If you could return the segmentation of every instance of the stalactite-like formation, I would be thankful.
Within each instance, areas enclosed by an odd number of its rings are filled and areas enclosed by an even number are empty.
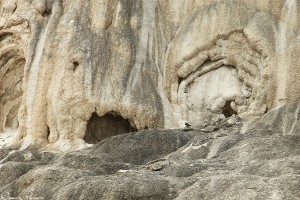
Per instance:
[[[299,6],[297,0],[279,1],[274,2],[270,0],[191,1],[121,0],[89,0],[85,1],[37,0],[1,0],[0,8],[0,132],[5,131],[5,127],[19,128],[18,144],[23,148],[33,145],[64,150],[81,148],[90,143],[95,143],[110,135],[151,128],[175,128],[184,127],[188,124],[195,128],[203,128],[223,118],[238,115],[246,120],[261,116],[280,105],[300,99],[300,80],[298,56],[300,52],[299,33]],[[108,129],[112,134],[103,134]],[[113,113],[115,117],[106,117]]]

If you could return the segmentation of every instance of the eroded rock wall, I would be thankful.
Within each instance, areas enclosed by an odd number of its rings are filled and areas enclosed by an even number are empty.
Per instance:
[[[7,1],[0,1],[1,5],[0,10],[0,132],[3,132],[5,127],[17,128],[19,125],[18,118],[18,114],[24,92],[23,87],[24,79],[24,75],[26,59],[26,42],[28,41],[30,33],[29,28],[29,23],[26,19],[21,17],[20,15],[14,14],[17,9],[17,5],[16,1]]]
[[[19,127],[20,132],[17,138],[22,144],[22,148],[35,144],[41,146],[49,144],[55,148],[66,149],[82,147],[92,115],[103,116],[112,114],[131,126],[129,130],[140,130],[148,128],[179,128],[186,121],[194,127],[203,127],[227,115],[236,114],[245,119],[249,119],[254,116],[260,116],[276,107],[299,99],[300,79],[298,59],[300,51],[299,32],[299,3],[295,0],[260,1],[256,0],[247,1],[227,0],[220,1],[210,0],[203,1],[109,0],[67,1],[57,0],[2,0],[0,10],[0,132],[4,131],[5,127]]]

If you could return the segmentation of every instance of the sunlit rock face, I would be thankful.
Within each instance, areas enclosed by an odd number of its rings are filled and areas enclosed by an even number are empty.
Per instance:
[[[165,81],[165,91],[175,112],[175,121],[184,120],[189,121],[195,126],[202,126],[218,119],[224,110],[230,112],[222,115],[237,114],[246,119],[252,116],[260,116],[272,109],[287,102],[300,99],[295,89],[299,86],[299,73],[295,70],[298,66],[293,57],[299,53],[297,34],[298,20],[298,5],[296,1],[286,1],[278,3],[282,8],[280,12],[272,7],[266,8],[267,3],[263,5],[257,2],[219,1],[198,9],[182,25],[169,46],[165,67],[164,77]],[[220,71],[225,66],[229,66],[233,69],[234,79],[228,72]]]
[[[217,114],[222,114],[226,117],[230,117],[242,108],[238,108],[240,102],[250,96],[250,91],[243,95],[243,91],[242,87],[245,87],[241,82],[238,77],[237,70],[232,67],[226,66],[222,66],[219,68],[206,73],[199,77],[190,78],[192,82],[187,85],[185,91],[182,95],[185,96],[183,101],[187,107],[187,114],[189,123],[196,125],[205,125],[210,120],[212,120],[210,116],[213,116],[213,113]]]
[[[1,2],[0,17],[0,132],[6,131],[10,133],[16,132],[19,125],[18,114],[21,105],[22,99],[24,92],[23,88],[24,72],[25,71],[24,67],[26,62],[25,57],[25,43],[27,42],[29,35],[28,23],[27,20],[17,15],[13,14],[17,7],[16,1],[10,1],[6,0]]]
[[[1,0],[0,7],[0,132],[16,127],[20,132],[16,140],[20,142],[22,148],[32,145],[45,146],[64,150],[80,148],[89,143],[95,143],[109,136],[149,128],[179,128],[184,121],[195,127],[204,127],[221,118],[238,115],[245,119],[262,115],[276,107],[299,99],[300,79],[300,68],[298,58],[300,54],[299,29],[299,6],[296,0],[261,1],[257,0],[238,1],[230,0],[219,1],[209,0],[204,1],[108,0],[67,1],[55,0]],[[93,136],[90,124],[95,124],[97,134]],[[112,113],[113,117],[103,122],[103,118]],[[121,120],[120,131],[114,128]],[[104,133],[103,129],[111,130],[112,134]]]

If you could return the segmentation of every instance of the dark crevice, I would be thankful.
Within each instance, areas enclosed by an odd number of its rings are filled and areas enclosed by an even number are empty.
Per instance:
[[[180,85],[183,80],[183,78],[179,77],[178,78],[178,85]]]
[[[227,118],[232,116],[233,115],[237,115],[237,112],[234,110],[233,109],[231,106],[231,102],[233,102],[231,99],[230,101],[226,101],[225,106],[223,108],[222,114]]]
[[[87,125],[86,133],[84,138],[85,142],[92,144],[95,144],[99,142],[108,137],[114,136],[122,134],[136,131],[136,128],[132,127],[129,121],[118,115],[112,114],[104,114],[106,115],[100,117],[94,112],[88,122]]]
[[[178,84],[177,93],[179,92],[180,85],[183,80],[183,78],[179,77],[178,78],[177,82],[178,80]]]
[[[51,15],[52,11],[51,13],[51,10],[45,10],[47,11],[43,12],[42,16],[45,17],[49,17],[47,16]]]
[[[14,14],[17,9],[18,7],[17,3],[13,11],[12,10],[12,14],[13,12]]]
[[[80,62],[75,61],[73,63],[73,71],[76,71],[77,67],[78,69],[79,63]]]
[[[264,113],[265,114],[269,111],[268,107],[266,107],[266,109]]]
[[[2,32],[4,33],[0,34],[0,41],[4,40],[5,38],[13,35],[13,33],[9,32]]]
[[[47,139],[49,142],[50,133],[50,129],[48,125],[47,127]]]

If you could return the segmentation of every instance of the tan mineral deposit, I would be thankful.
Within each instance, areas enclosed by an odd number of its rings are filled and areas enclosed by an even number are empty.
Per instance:
[[[260,199],[300,199],[300,193],[290,189],[278,190],[285,179],[280,179],[275,189],[264,185],[264,178],[268,177],[267,170],[260,173],[261,179],[255,183],[268,193],[261,194],[250,184],[251,180],[240,182],[222,194],[204,184],[206,179],[212,185],[226,182],[222,174],[209,178],[208,171],[201,175],[202,182],[193,182],[196,177],[191,171],[183,172],[193,167],[207,169],[211,166],[192,162],[201,159],[211,160],[221,157],[232,159],[249,166],[253,164],[253,169],[239,168],[240,172],[248,172],[268,163],[261,164],[250,149],[265,147],[281,156],[275,144],[281,145],[274,135],[284,138],[294,137],[292,145],[281,141],[287,148],[293,145],[293,152],[288,151],[274,162],[299,154],[293,165],[279,173],[294,173],[296,188],[300,189],[300,100],[300,2],[296,0],[0,0],[0,148],[13,150],[17,152],[28,151],[34,157],[33,149],[51,154],[87,151],[92,148],[102,149],[98,156],[102,163],[108,158],[124,164],[114,172],[102,170],[108,173],[138,173],[135,168],[126,167],[126,163],[144,166],[143,170],[164,171],[176,171],[175,177],[194,177],[186,181],[178,183],[175,190],[172,185],[168,194],[160,191],[165,185],[162,180],[158,181],[159,188],[155,187],[156,178],[147,193],[144,189],[128,190],[121,185],[113,186],[124,193],[104,193],[102,197],[77,196],[73,199],[152,199]],[[43,195],[42,191],[31,197],[50,199],[72,199],[67,193]],[[26,193],[3,189],[5,184],[0,179],[0,193],[6,190],[5,197],[22,197]],[[126,152],[137,159],[133,161],[121,160],[127,156],[110,156],[115,146],[115,151]],[[231,155],[218,156],[225,149],[228,145],[238,145]],[[180,170],[173,165],[178,158],[191,160]],[[257,144],[248,138],[252,133],[259,142],[270,141],[265,144]],[[216,195],[211,197],[197,190],[202,187]],[[1,164],[10,154],[1,153],[0,172],[1,177]],[[156,151],[141,145],[155,145]],[[145,180],[152,180],[149,174],[143,174]],[[141,157],[136,156],[138,151],[145,152]],[[267,184],[277,184],[275,178]],[[171,136],[159,136],[166,132]],[[239,139],[227,139],[237,135]],[[164,144],[166,149],[159,150]],[[219,172],[223,167],[215,168]],[[147,154],[147,159],[140,161]],[[247,188],[240,186],[247,183]]]

